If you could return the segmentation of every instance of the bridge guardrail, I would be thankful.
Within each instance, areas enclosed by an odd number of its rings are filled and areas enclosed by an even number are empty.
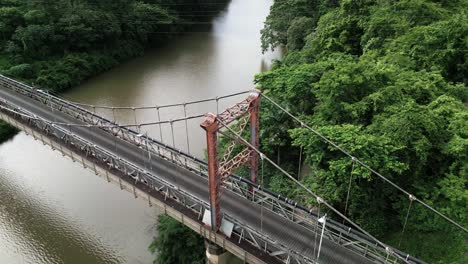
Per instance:
[[[121,158],[110,152],[84,139],[64,128],[57,125],[50,125],[46,122],[37,119],[33,120],[25,116],[16,116],[15,119],[34,127],[43,132],[50,137],[64,145],[81,150],[87,157],[91,157],[131,178],[137,182],[142,183],[154,190],[160,192],[167,198],[173,199],[186,208],[197,214],[200,220],[204,210],[209,209],[209,204],[197,197],[192,195],[188,192],[166,181],[147,172],[131,162]],[[308,263],[314,263],[313,260],[307,258],[291,250],[286,246],[281,244],[277,241],[271,239],[245,224],[238,221],[229,214],[224,214],[224,218],[235,224],[233,235],[239,238],[239,242],[244,241],[256,247],[260,246],[263,251],[269,253],[284,252],[296,259],[304,260]],[[7,108],[32,116],[35,114],[26,111],[13,105],[0,101],[0,105],[5,105]],[[280,255],[275,256],[280,260],[285,262],[286,258]],[[0,112],[11,115],[10,113],[0,110]],[[300,261],[296,263],[304,263]]]
[[[101,129],[133,144],[147,148],[147,151],[189,170],[204,178],[207,178],[207,165],[204,161],[149,137],[142,135],[135,131],[126,127],[119,127],[116,123],[78,106],[67,101],[31,87],[10,78],[0,75],[0,84],[17,92],[49,106],[53,109],[74,117],[83,122],[88,124],[101,126]],[[314,233],[317,225],[317,215],[311,210],[303,206],[292,200],[270,191],[239,176],[234,175],[228,179],[228,188],[247,199],[251,199],[245,189],[251,186],[256,187],[257,197],[270,200],[274,212],[303,226]],[[365,235],[354,229],[332,220],[327,220],[327,234],[331,240],[340,244],[355,252],[375,261],[383,262],[389,258],[387,250]],[[398,254],[409,262],[414,263],[425,263],[417,259],[396,249],[392,248],[390,249]],[[394,262],[397,263],[397,258],[394,258]],[[262,202],[259,206],[263,206]]]

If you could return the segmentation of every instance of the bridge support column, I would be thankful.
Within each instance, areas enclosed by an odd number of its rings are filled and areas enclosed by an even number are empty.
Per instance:
[[[256,90],[249,95],[254,98],[250,104],[250,143],[254,148],[259,149],[259,118],[260,98],[260,93]],[[258,167],[258,155],[256,151],[252,151],[250,159],[250,179],[253,183],[257,183]],[[250,191],[253,191],[252,187],[250,187]]]
[[[232,255],[221,247],[207,240],[205,240],[206,256],[206,263],[209,264],[227,264],[228,260],[232,258]]]
[[[219,129],[219,125],[216,119],[216,115],[208,112],[206,120],[201,124],[202,128],[206,130],[207,146],[208,163],[209,189],[210,199],[211,221],[211,227],[213,231],[217,232],[221,225],[220,209],[219,200],[220,178],[218,171],[219,167],[217,153],[217,130]]]

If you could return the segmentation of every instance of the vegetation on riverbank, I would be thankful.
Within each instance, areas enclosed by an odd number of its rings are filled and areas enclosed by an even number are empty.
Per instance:
[[[146,49],[162,44],[175,35],[193,28],[195,24],[200,25],[218,10],[224,7],[226,0],[211,1],[203,0],[119,0],[115,1],[67,0],[44,0],[38,1],[16,0],[0,0],[0,69],[2,73],[46,89],[60,91],[77,85],[88,78],[113,67],[124,61],[137,56],[141,56]]]
[[[0,144],[10,139],[18,132],[17,129],[4,122],[0,120]]]
[[[187,227],[166,215],[160,215],[158,219],[157,232],[157,236],[150,246],[150,251],[157,256],[153,263],[158,264],[187,263],[198,264],[205,264],[205,256],[204,239],[196,233]]]
[[[320,132],[396,183],[463,225],[468,226],[468,129],[467,90],[468,62],[466,56],[468,28],[468,1],[422,0],[379,1],[373,0],[276,0],[262,32],[263,49],[287,46],[288,52],[284,59],[276,64],[273,70],[257,76],[256,81],[263,90]],[[312,169],[300,179],[309,188],[330,202],[367,230],[397,247],[432,263],[467,263],[466,235],[458,231],[442,219],[414,202],[409,212],[405,233],[401,236],[410,201],[408,197],[382,181],[332,147],[326,144],[311,132],[303,128],[265,102],[263,106],[261,140],[262,148],[271,157],[278,157],[281,166],[297,175],[299,152],[303,149],[303,162]],[[317,206],[316,202],[270,167],[265,166],[265,174],[270,188],[313,207]],[[349,201],[346,205],[349,178],[352,177]],[[437,243],[425,243],[421,241],[434,241]]]

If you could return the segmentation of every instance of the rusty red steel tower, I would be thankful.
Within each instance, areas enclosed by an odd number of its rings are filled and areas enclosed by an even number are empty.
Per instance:
[[[206,113],[204,122],[200,126],[206,131],[208,164],[210,205],[211,209],[211,229],[217,232],[221,225],[220,206],[220,191],[221,185],[232,173],[243,165],[248,163],[250,166],[250,180],[255,183],[257,181],[258,169],[258,154],[249,147],[234,139],[227,148],[222,159],[218,159],[218,149],[217,142],[219,134],[230,137],[224,132],[220,129],[248,115],[244,120],[239,122],[240,134],[249,122],[250,126],[250,144],[254,147],[258,149],[259,145],[259,113],[261,93],[257,90],[252,90],[247,98],[217,115],[210,113]],[[229,158],[235,147],[241,144],[245,148],[232,158]]]

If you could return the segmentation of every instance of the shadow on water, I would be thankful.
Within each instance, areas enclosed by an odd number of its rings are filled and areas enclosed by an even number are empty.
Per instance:
[[[83,169],[81,165],[63,157],[60,153],[51,149],[23,133],[20,133],[11,140],[0,146],[0,263],[33,263],[37,264],[48,263],[145,263],[150,262],[151,255],[145,250],[150,237],[155,212],[137,200],[129,199],[130,195],[115,188],[96,176],[90,171]]]
[[[122,261],[116,252],[111,251],[97,238],[83,232],[81,228],[70,221],[52,208],[34,198],[24,186],[19,186],[11,179],[16,176],[12,173],[0,168],[0,218],[4,227],[14,233],[14,236],[20,235],[22,240],[21,245],[14,245],[16,251],[27,251],[34,256],[34,263],[121,263]],[[6,241],[14,238],[8,236],[1,239]],[[24,245],[24,241],[28,241],[28,245]],[[23,252],[22,255],[28,255]]]

